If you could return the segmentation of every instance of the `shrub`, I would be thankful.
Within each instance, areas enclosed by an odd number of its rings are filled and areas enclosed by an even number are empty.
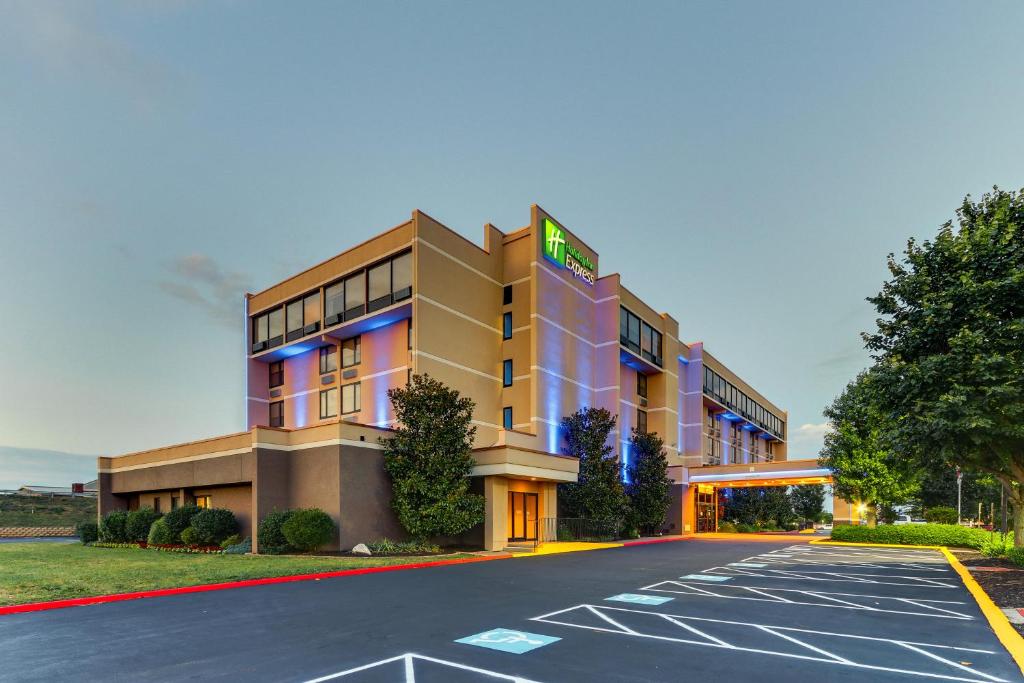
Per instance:
[[[147,540],[147,545],[168,545],[177,543],[181,540],[173,537],[164,519],[161,518],[154,521],[150,528]]]
[[[1013,537],[1011,533],[1005,536],[1001,534],[992,534],[990,539],[983,543],[980,549],[982,553],[989,557],[997,558],[1000,557],[1005,557],[1013,546]]]
[[[1011,547],[1007,553],[1007,558],[1017,566],[1024,567],[1024,547]]]
[[[920,525],[885,525],[872,528],[864,526],[850,526],[846,525],[834,527],[831,536],[833,540],[855,542],[883,543],[903,545],[941,545],[972,548],[980,551],[986,543],[991,542],[992,533],[983,530],[944,524],[924,524]]]
[[[220,542],[220,546],[225,549],[231,546],[237,545],[241,543],[242,539],[239,534],[235,533]]]
[[[211,545],[218,545],[225,539],[237,532],[238,528],[238,523],[233,512],[223,508],[211,508],[202,510],[192,518],[190,527],[196,531],[196,537],[200,543]]]
[[[170,543],[176,543],[181,542],[181,535],[184,530],[190,526],[192,518],[202,510],[194,504],[188,504],[167,512],[163,517],[171,539]]]
[[[317,508],[295,510],[290,517],[282,526],[282,532],[290,545],[300,550],[313,551],[333,540],[335,536],[336,527],[329,515]]]
[[[96,542],[98,539],[98,525],[94,522],[81,522],[75,526],[76,533],[82,544],[86,544]]]
[[[295,511],[291,510],[274,510],[261,520],[258,526],[257,536],[260,553],[273,554],[279,554],[293,550],[281,529]]]
[[[730,522],[723,522],[718,525],[718,533],[737,533],[737,526]]]
[[[739,533],[752,533],[758,530],[755,526],[749,524],[741,523],[737,523],[735,526],[735,530]]]
[[[224,554],[244,554],[252,552],[252,545],[251,538],[247,537],[239,543],[224,548]]]
[[[376,555],[423,554],[429,554],[442,552],[440,546],[428,542],[413,540],[401,542],[385,538],[366,544],[372,553]]]
[[[142,542],[146,541],[152,524],[160,517],[151,507],[144,507],[128,513],[125,528],[125,532],[126,540],[133,542]]]
[[[926,521],[930,523],[941,524],[957,524],[958,520],[957,511],[953,508],[940,506],[931,508],[925,511],[924,516]]]
[[[200,544],[198,533],[191,525],[181,532],[180,539],[183,544],[190,546]]]
[[[110,513],[100,521],[98,529],[98,536],[100,541],[107,543],[124,543],[128,541],[126,533],[126,525],[128,516],[128,512],[123,510],[118,510]]]

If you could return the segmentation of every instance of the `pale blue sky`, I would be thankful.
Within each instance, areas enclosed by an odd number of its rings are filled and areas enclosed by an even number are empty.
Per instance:
[[[241,292],[259,289],[406,219],[419,207],[479,244],[484,221],[509,231],[527,223],[529,204],[538,202],[601,253],[601,272],[620,271],[629,288],[678,319],[684,340],[705,340],[707,348],[791,414],[792,456],[814,456],[820,444],[821,409],[867,361],[857,334],[874,320],[865,300],[885,277],[884,257],[912,235],[930,236],[968,193],[1024,186],[1024,53],[1020,39],[1024,5],[1019,2],[486,3],[45,3],[0,3],[0,373],[0,445],[89,453],[119,453],[243,429]]]

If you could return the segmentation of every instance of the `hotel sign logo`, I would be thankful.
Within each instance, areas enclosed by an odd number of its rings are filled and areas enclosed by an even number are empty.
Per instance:
[[[562,268],[568,269],[572,274],[590,285],[594,285],[596,277],[595,267],[592,261],[570,242],[566,238],[566,231],[550,219],[544,218],[544,241],[543,246],[545,258]]]

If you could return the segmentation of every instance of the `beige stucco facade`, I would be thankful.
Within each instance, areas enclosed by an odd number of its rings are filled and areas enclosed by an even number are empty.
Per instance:
[[[507,546],[524,514],[528,540],[542,540],[545,521],[558,517],[557,484],[576,480],[578,462],[564,456],[559,421],[584,406],[605,407],[619,418],[613,447],[628,467],[630,430],[642,424],[663,437],[678,500],[665,527],[672,532],[692,530],[682,501],[690,470],[709,464],[752,463],[786,460],[786,413],[705,351],[701,342],[683,343],[678,323],[670,314],[657,312],[622,284],[619,273],[602,274],[600,255],[537,205],[527,226],[507,233],[485,224],[481,246],[469,241],[419,210],[408,221],[265,290],[247,296],[247,432],[143,453],[100,459],[101,510],[159,502],[162,509],[208,491],[214,505],[235,509],[247,533],[273,508],[319,506],[337,519],[339,548],[400,533],[389,507],[389,484],[381,466],[378,442],[396,422],[386,391],[406,384],[411,373],[428,373],[475,401],[474,487],[487,497],[487,521],[469,536],[491,550]]]

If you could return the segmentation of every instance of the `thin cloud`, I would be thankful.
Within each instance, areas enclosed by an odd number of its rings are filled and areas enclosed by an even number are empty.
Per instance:
[[[817,457],[823,445],[824,437],[831,429],[831,425],[827,422],[821,423],[805,423],[789,433],[789,458]]]
[[[169,296],[199,308],[215,321],[233,328],[238,325],[244,292],[251,289],[247,275],[222,268],[216,261],[207,255],[197,253],[180,257],[167,265],[168,278],[158,282],[157,286]]]

